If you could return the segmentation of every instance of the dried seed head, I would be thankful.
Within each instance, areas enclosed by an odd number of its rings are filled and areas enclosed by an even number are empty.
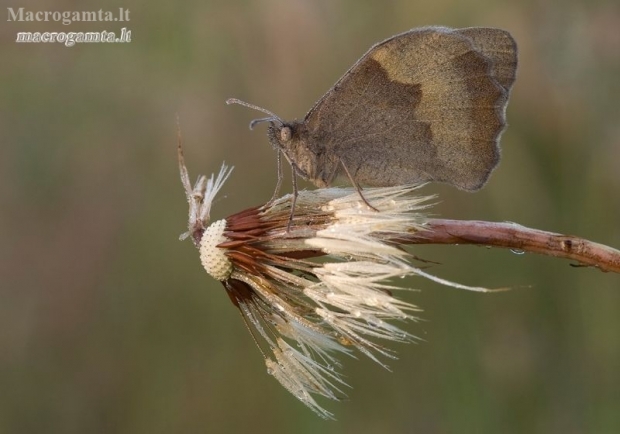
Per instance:
[[[190,207],[188,228],[199,250],[202,263],[207,272],[222,283],[230,299],[239,310],[265,359],[267,370],[291,393],[321,417],[332,418],[332,414],[315,401],[315,395],[337,400],[344,396],[342,389],[346,386],[338,371],[341,365],[336,356],[340,353],[353,355],[356,349],[385,367],[381,357],[395,358],[394,354],[377,341],[407,342],[417,339],[394,323],[415,318],[416,306],[392,295],[403,288],[389,282],[397,278],[418,275],[449,284],[410,265],[410,257],[397,241],[424,227],[426,219],[421,211],[428,207],[428,197],[413,196],[416,186],[401,186],[363,190],[365,197],[377,210],[370,209],[355,190],[333,188],[299,192],[293,222],[289,225],[291,198],[287,196],[275,200],[266,206],[248,209],[207,226],[212,200],[230,173],[224,164],[217,177],[199,177],[194,189],[189,188],[188,176],[180,153],[180,168]]]

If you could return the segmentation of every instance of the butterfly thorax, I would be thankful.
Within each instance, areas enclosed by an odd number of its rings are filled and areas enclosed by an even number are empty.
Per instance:
[[[271,144],[276,150],[281,151],[294,170],[296,174],[305,179],[310,181],[318,187],[328,187],[335,177],[339,164],[337,157],[326,152],[320,141],[312,140],[311,135],[305,123],[296,120],[285,124],[278,124],[271,122],[268,128],[268,137]]]

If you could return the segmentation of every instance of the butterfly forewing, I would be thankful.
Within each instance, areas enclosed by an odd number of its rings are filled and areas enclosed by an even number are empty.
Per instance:
[[[349,170],[354,180],[363,185],[382,186],[432,181],[446,182],[466,190],[476,190],[482,186],[499,160],[499,137],[505,125],[505,109],[516,66],[516,50],[513,39],[504,31],[492,29],[471,29],[421,28],[400,34],[372,47],[307,114],[298,140],[312,153],[331,156],[331,172],[322,173],[323,183],[329,185],[342,170],[336,163],[341,161]]]

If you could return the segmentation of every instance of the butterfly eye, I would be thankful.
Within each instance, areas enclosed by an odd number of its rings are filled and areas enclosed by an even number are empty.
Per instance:
[[[280,131],[280,138],[282,142],[287,142],[291,140],[292,134],[291,128],[287,126],[284,126]]]

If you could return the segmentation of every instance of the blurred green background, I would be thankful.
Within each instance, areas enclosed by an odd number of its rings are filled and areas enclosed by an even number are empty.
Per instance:
[[[269,200],[276,180],[275,157],[261,126],[251,133],[246,126],[258,113],[223,103],[227,97],[237,97],[265,107],[288,119],[302,116],[373,43],[413,27],[429,25],[502,27],[512,32],[520,47],[520,65],[508,112],[510,126],[503,137],[503,160],[485,189],[473,195],[440,185],[429,185],[424,191],[441,195],[435,214],[448,218],[513,221],[536,228],[574,234],[620,248],[620,4],[616,1],[488,1],[427,0],[411,1],[297,0],[172,2],[127,0],[107,2],[50,1],[10,2],[5,5],[36,11],[130,9],[131,44],[83,44],[68,48],[59,44],[15,44],[17,31],[89,31],[122,29],[121,23],[18,23],[1,20],[0,46],[0,433],[525,433],[620,433],[620,277],[541,256],[465,246],[415,248],[415,254],[443,263],[430,269],[437,275],[471,285],[516,287],[512,292],[488,295],[464,292],[412,278],[406,285],[422,290],[404,296],[424,309],[422,324],[407,324],[407,330],[426,339],[419,345],[393,345],[400,357],[387,372],[367,359],[345,360],[346,379],[353,387],[345,403],[325,403],[338,422],[321,421],[266,374],[262,358],[220,284],[204,274],[192,243],[177,241],[186,226],[186,204],[176,165],[176,115],[180,118],[190,174],[213,173],[224,160],[236,168],[213,210],[216,219]]]

